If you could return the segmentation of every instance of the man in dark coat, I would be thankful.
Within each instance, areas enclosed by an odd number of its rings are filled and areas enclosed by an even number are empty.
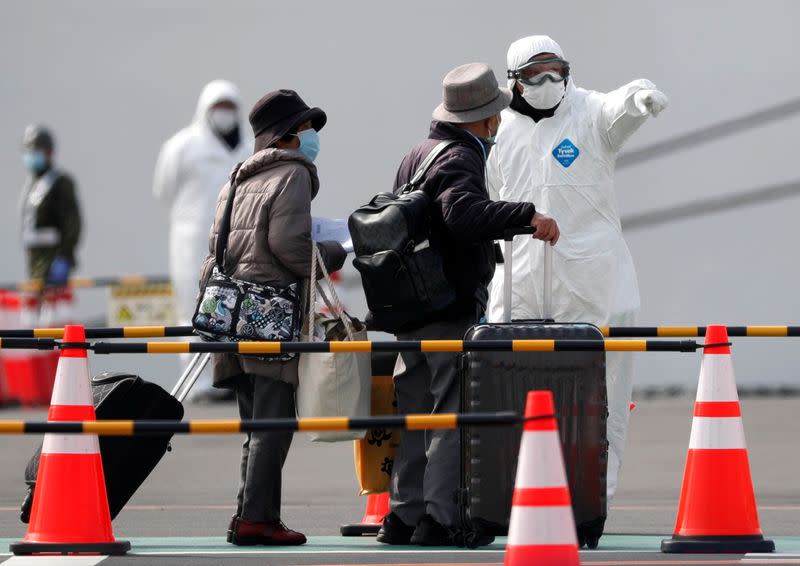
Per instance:
[[[494,273],[496,261],[494,240],[502,237],[505,229],[531,226],[536,228],[535,237],[555,244],[560,233],[554,220],[536,211],[533,203],[491,201],[486,186],[486,160],[499,125],[501,111],[508,106],[512,98],[510,91],[500,87],[488,64],[461,65],[445,76],[443,102],[434,112],[429,136],[405,157],[396,176],[395,190],[410,181],[418,167],[442,140],[456,140],[434,162],[421,186],[431,200],[431,245],[442,254],[445,274],[455,293],[457,299],[430,324],[397,335],[398,340],[462,339],[466,330],[483,317],[488,295],[487,287]],[[458,430],[404,431],[394,465],[390,491],[390,508],[377,539],[385,544],[411,544],[433,546],[466,545],[473,546],[489,544],[494,539],[473,526],[461,524],[456,495],[460,481],[460,439]],[[404,352],[398,356],[394,373],[399,413],[451,413],[459,410],[460,389],[457,374],[457,354]]]

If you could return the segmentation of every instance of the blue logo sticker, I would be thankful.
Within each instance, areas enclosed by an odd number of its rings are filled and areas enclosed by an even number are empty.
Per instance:
[[[566,137],[553,151],[552,153],[555,158],[564,168],[568,168],[578,157],[580,153],[579,149]]]

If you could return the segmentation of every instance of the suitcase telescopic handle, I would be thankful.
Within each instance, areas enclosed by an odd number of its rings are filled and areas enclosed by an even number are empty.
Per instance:
[[[513,263],[513,240],[516,235],[535,234],[535,227],[530,226],[526,227],[508,229],[504,231],[504,276],[503,299],[503,322],[507,323],[511,322],[512,283]],[[542,315],[545,320],[552,319],[553,314],[552,299],[552,246],[547,242],[543,242],[544,250]]]
[[[179,402],[183,402],[210,360],[210,353],[197,353],[192,358],[181,376],[172,390],[171,395],[176,398]]]
[[[527,234],[531,235],[535,233],[536,228],[532,226],[528,226],[524,227],[518,228],[513,228],[504,230],[504,240],[508,242],[509,241],[513,241],[514,237],[518,235],[522,235]]]

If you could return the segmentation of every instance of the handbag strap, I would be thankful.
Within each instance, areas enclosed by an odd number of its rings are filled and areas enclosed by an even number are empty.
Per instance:
[[[228,240],[230,232],[233,207],[237,187],[236,178],[239,170],[244,162],[240,162],[234,168],[230,178],[230,187],[225,209],[220,224],[215,245],[215,262],[220,273],[225,274],[224,266]]]
[[[404,192],[409,192],[417,189],[422,180],[438,157],[450,146],[458,142],[458,140],[444,140],[435,146],[418,167],[410,181],[408,182],[407,187]]]

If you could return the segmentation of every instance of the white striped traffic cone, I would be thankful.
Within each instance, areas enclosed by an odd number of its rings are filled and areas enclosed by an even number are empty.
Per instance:
[[[544,417],[536,420],[526,420],[524,425],[512,504],[512,509],[505,558],[505,566],[575,566],[580,565],[575,524],[566,477],[562,452],[554,411],[553,397],[551,391],[530,391],[527,396],[525,418]]]
[[[751,477],[740,407],[729,346],[705,348],[700,375],[676,527],[673,538],[662,542],[662,551],[670,553],[732,553],[771,552],[775,550],[774,542],[763,538],[759,523],[757,507]],[[707,326],[705,344],[727,344],[728,338],[726,326]]]
[[[44,435],[29,526],[24,541],[10,545],[13,554],[60,553],[123,554],[131,548],[129,542],[115,540],[112,530],[98,439],[96,435],[48,433]],[[95,420],[95,416],[86,349],[65,347],[61,352],[47,421],[72,421]],[[82,343],[86,341],[83,326],[65,326],[64,343]]]

